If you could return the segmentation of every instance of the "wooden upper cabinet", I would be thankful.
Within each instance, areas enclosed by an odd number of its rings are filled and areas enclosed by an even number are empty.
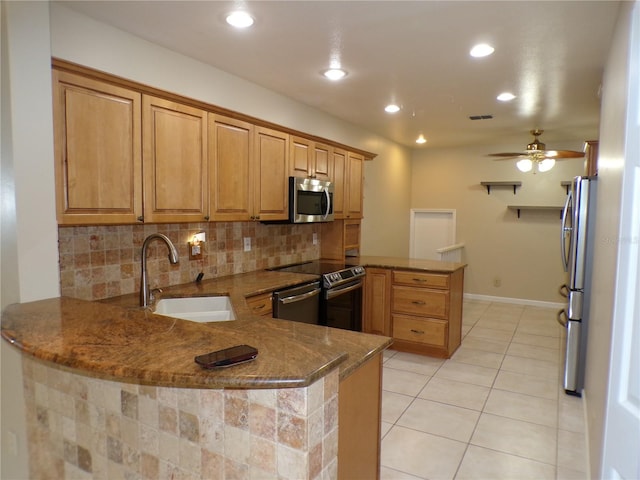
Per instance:
[[[349,151],[347,161],[347,178],[345,192],[345,198],[346,204],[344,217],[350,219],[361,219],[363,216],[363,182],[364,156],[350,152]]]
[[[332,153],[333,171],[333,182],[334,186],[333,201],[334,217],[336,220],[345,218],[345,188],[347,156],[347,152],[339,149],[334,149]]]
[[[57,220],[60,225],[136,223],[142,214],[141,143],[141,95],[133,91],[73,74],[53,70],[53,105]]]
[[[254,153],[252,173],[254,180],[254,208],[253,219],[263,221],[284,220],[288,218],[288,195],[289,135],[282,132],[264,127],[255,127],[254,144]]]
[[[216,221],[249,221],[253,215],[253,169],[251,163],[253,153],[254,129],[253,124],[215,114],[209,113],[208,133],[209,137],[209,147],[211,220]]]
[[[300,137],[290,136],[290,163],[289,176],[314,178],[326,181],[331,180],[332,174],[332,147]]]
[[[209,220],[207,134],[207,112],[185,105],[150,96],[143,95],[143,160],[144,182],[144,221],[148,223],[173,222],[196,222]]]

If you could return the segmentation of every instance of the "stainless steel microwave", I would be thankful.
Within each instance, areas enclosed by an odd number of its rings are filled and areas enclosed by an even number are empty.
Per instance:
[[[333,205],[333,195],[334,187],[331,182],[316,179],[300,177],[289,177],[289,223],[303,223],[326,222],[334,220]]]

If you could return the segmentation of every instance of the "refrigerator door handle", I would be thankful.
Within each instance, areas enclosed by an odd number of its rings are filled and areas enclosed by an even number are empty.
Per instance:
[[[569,288],[567,284],[563,284],[559,289],[558,292],[562,297],[567,298],[569,297]]]
[[[565,309],[562,309],[557,312],[557,322],[565,328],[567,328],[568,317]]]
[[[564,271],[567,272],[569,265],[569,254],[566,249],[566,234],[572,235],[572,227],[567,225],[567,219],[571,218],[569,211],[571,207],[572,195],[572,191],[569,191],[563,210],[562,214],[561,233],[560,237],[561,243],[561,254]]]

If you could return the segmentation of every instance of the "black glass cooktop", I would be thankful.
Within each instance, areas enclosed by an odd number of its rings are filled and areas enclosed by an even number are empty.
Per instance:
[[[346,268],[344,262],[325,260],[318,260],[314,261],[306,262],[271,268],[270,270],[275,270],[296,273],[300,273],[322,275],[342,270]]]

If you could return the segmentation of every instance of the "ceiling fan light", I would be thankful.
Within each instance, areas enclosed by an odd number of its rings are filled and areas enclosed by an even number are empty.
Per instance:
[[[515,164],[520,171],[525,173],[531,171],[533,166],[533,162],[530,159],[527,158],[520,160]]]
[[[237,28],[245,28],[249,27],[254,24],[254,19],[250,14],[245,11],[239,10],[230,13],[226,18],[226,22],[230,25]]]
[[[538,171],[543,172],[549,171],[553,168],[555,164],[555,160],[550,158],[547,158],[538,163]]]

